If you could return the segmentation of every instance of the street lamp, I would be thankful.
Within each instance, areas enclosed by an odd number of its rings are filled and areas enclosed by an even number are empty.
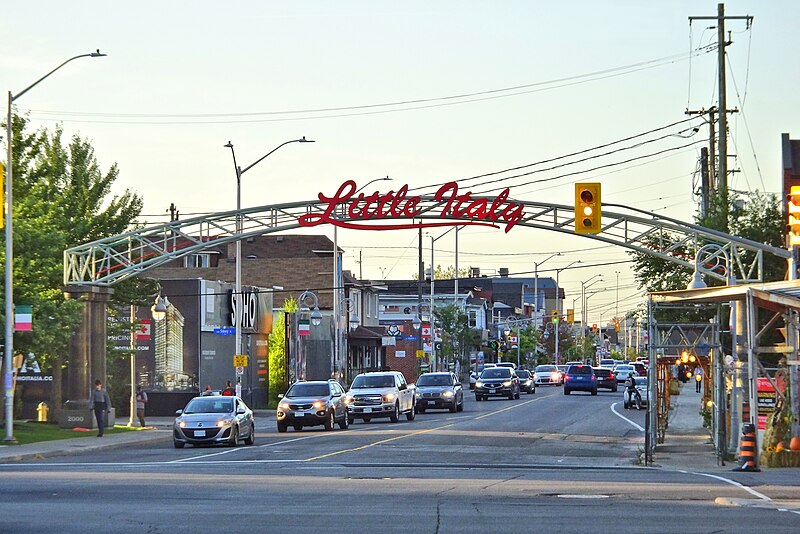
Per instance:
[[[285,145],[297,142],[302,143],[311,143],[315,141],[307,140],[304,135],[302,138],[288,141],[282,143],[247,167],[243,168],[237,165],[235,155],[234,146],[230,141],[223,146],[231,149],[234,164],[237,183],[237,199],[236,232],[239,237],[236,241],[235,262],[235,294],[234,301],[235,305],[234,312],[235,345],[234,350],[235,355],[241,354],[241,325],[242,309],[243,305],[241,299],[241,236],[242,232],[241,201],[241,176],[246,172]]]
[[[539,310],[538,301],[538,266],[544,263],[550,259],[557,256],[561,256],[563,254],[559,252],[551,255],[547,258],[539,262],[534,262],[534,271],[535,275],[534,286],[534,323],[538,328],[538,314]]]
[[[585,338],[586,314],[586,301],[585,290],[589,287],[595,283],[602,281],[602,274],[597,274],[584,281],[581,282],[581,339]],[[590,284],[588,283],[596,278],[600,278]]]
[[[7,152],[5,190],[6,201],[5,224],[5,348],[4,368],[6,429],[4,441],[12,443],[16,441],[13,435],[13,369],[12,364],[13,354],[13,336],[14,330],[13,315],[14,311],[13,297],[13,194],[12,179],[13,175],[12,150],[13,141],[12,122],[12,104],[31,89],[73,60],[86,57],[105,57],[107,54],[100,53],[98,48],[96,52],[78,55],[70,58],[15,95],[8,91],[7,123]]]
[[[567,269],[573,265],[580,263],[582,263],[581,260],[576,260],[564,267],[556,270],[556,306],[558,317],[558,322],[555,326],[555,349],[554,351],[555,365],[559,365],[559,336],[561,317],[561,301],[559,293],[560,289],[559,280],[559,276],[560,272]]]

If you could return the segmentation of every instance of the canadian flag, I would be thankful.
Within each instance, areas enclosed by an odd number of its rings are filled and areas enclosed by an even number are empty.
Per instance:
[[[149,319],[142,320],[140,325],[138,325],[136,330],[134,336],[136,340],[151,340],[151,320]]]

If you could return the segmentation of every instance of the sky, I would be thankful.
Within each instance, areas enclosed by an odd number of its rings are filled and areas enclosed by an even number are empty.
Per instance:
[[[524,201],[572,205],[574,182],[602,182],[603,199],[691,222],[697,210],[697,156],[708,139],[708,128],[701,118],[686,123],[685,111],[717,106],[716,21],[688,19],[692,16],[716,16],[717,1],[459,1],[141,2],[120,4],[77,0],[0,3],[0,90],[17,93],[69,57],[98,49],[108,57],[75,60],[16,101],[17,111],[28,114],[32,128],[56,128],[91,141],[103,170],[116,163],[121,171],[114,192],[133,190],[144,198],[143,223],[168,222],[168,206],[174,202],[182,218],[236,208],[236,181],[228,141],[233,143],[239,164],[246,167],[283,142],[305,136],[315,143],[286,145],[242,176],[242,207],[311,200],[321,192],[331,195],[346,178],[362,185],[378,177],[391,177],[369,189],[426,188],[452,179],[477,192],[489,189],[467,178],[524,166],[525,170],[503,172],[489,195],[509,186],[511,197]],[[800,40],[794,38],[800,2],[727,1],[726,15],[754,15],[751,29],[742,19],[725,22],[733,43],[728,48],[728,107],[740,110],[730,118],[731,190],[781,192],[781,133],[800,138],[800,69],[792,68],[800,54]],[[625,249],[582,237],[518,227],[509,232],[473,227],[459,231],[459,267],[475,266],[490,276],[505,266],[512,275],[530,276],[537,261],[539,276],[559,277],[568,309],[579,296],[582,281],[603,274],[592,286],[587,323],[602,323],[643,303]],[[343,267],[372,280],[410,278],[417,270],[417,236],[415,231],[374,232],[339,230],[338,243],[345,251]],[[434,242],[436,265],[455,264],[453,232]],[[615,153],[578,164],[562,157],[627,138],[633,140],[601,150]],[[432,228],[423,239],[424,261],[429,263],[431,242],[444,232]],[[324,226],[311,230],[332,237],[333,228]],[[535,175],[509,178],[536,169]]]

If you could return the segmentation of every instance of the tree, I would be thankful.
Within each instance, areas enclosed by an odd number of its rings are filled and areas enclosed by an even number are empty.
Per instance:
[[[457,277],[454,275],[456,274],[455,267],[451,265],[445,268],[444,268],[438,263],[434,270],[434,280],[449,280]],[[458,273],[458,278],[470,278],[470,270],[467,268],[459,268]],[[413,273],[411,279],[416,280],[419,278],[418,273]]]
[[[15,352],[34,352],[46,367],[52,367],[54,375],[54,406],[57,411],[60,406],[60,375],[75,327],[79,324],[82,305],[79,301],[63,299],[63,251],[70,246],[127,231],[141,212],[143,200],[137,195],[127,190],[121,195],[110,196],[111,188],[118,176],[117,166],[113,163],[106,173],[102,172],[90,142],[76,135],[66,144],[62,141],[63,131],[59,125],[53,132],[43,129],[29,134],[26,118],[16,115],[11,119],[14,136],[13,164],[14,222],[14,302],[33,305],[34,331],[15,334]]]
[[[445,362],[451,362],[460,361],[463,368],[468,367],[469,363],[465,358],[465,350],[480,345],[480,336],[479,332],[469,327],[468,316],[453,304],[434,309],[434,314],[436,325],[441,328],[442,350],[437,356]]]
[[[279,312],[277,320],[273,322],[273,328],[268,337],[268,366],[269,378],[268,389],[269,397],[268,402],[273,403],[277,403],[277,395],[281,393],[285,393],[287,388],[286,377],[287,364],[285,338],[286,320],[286,313],[293,313],[298,309],[298,304],[295,299],[291,298],[284,301],[283,310]]]

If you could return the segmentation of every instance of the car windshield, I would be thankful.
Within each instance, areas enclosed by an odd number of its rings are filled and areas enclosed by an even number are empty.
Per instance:
[[[330,389],[327,383],[322,384],[304,383],[299,383],[292,385],[285,395],[287,397],[321,397],[330,395]]]
[[[183,413],[186,414],[211,413],[231,413],[233,410],[233,400],[229,398],[195,398],[188,403]]]
[[[645,386],[646,387],[648,382],[647,377],[633,377],[635,382],[635,384],[637,387],[641,386]]]
[[[525,370],[519,370],[518,369],[517,374],[520,379],[526,379],[530,378],[530,375],[529,371]]]
[[[567,371],[569,366],[565,365],[560,365],[556,368],[560,371],[565,372]]]
[[[452,385],[452,378],[447,374],[422,374],[416,382],[416,386],[447,386]]]
[[[484,378],[506,378],[511,377],[511,368],[496,367],[483,370],[481,377]]]
[[[633,366],[627,365],[619,365],[614,368],[618,371],[635,371],[635,369]]]
[[[550,372],[557,371],[556,367],[552,365],[540,365],[535,368],[535,372],[540,373],[545,373]]]
[[[373,376],[365,375],[360,375],[356,377],[351,386],[353,388],[380,388],[395,387],[395,380],[393,375],[377,375]]]
[[[594,372],[590,366],[583,366],[573,365],[568,369],[568,374],[591,374]]]

